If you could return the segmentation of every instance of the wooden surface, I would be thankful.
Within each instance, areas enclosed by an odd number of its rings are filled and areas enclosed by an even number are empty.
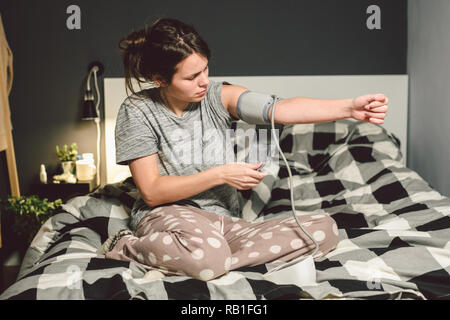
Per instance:
[[[6,151],[6,162],[8,170],[10,189],[11,195],[19,197],[20,195],[20,191],[18,177],[13,140],[12,131],[7,131],[7,144],[6,149],[0,151]],[[0,221],[0,248],[2,248],[1,225],[1,218]]]

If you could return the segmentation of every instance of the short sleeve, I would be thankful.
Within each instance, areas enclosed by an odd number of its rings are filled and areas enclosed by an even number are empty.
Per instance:
[[[128,165],[128,161],[158,152],[158,141],[152,129],[150,124],[145,122],[145,117],[141,109],[137,106],[130,104],[126,101],[121,104],[116,120],[115,133],[116,163],[120,165]]]
[[[228,123],[235,121],[239,121],[231,115],[223,104],[221,98],[223,84],[231,84],[227,82],[210,81],[210,87],[207,92],[207,97],[208,101],[213,109],[220,118],[224,120]]]

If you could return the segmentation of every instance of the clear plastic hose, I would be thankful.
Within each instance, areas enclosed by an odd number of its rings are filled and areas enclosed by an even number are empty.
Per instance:
[[[276,105],[277,98],[276,95],[272,95],[273,100],[271,122],[272,130],[271,130],[273,138],[274,138],[277,145],[278,150],[284,161],[289,175],[289,180],[290,194],[292,213],[298,225],[303,232],[311,239],[315,246],[313,253],[309,255],[313,257],[318,252],[319,246],[315,239],[304,229],[297,217],[295,208],[294,204],[292,174],[288,163],[282,151],[277,138],[275,134],[274,116]],[[303,260],[309,256],[303,255],[290,261],[280,265],[269,271],[272,272],[285,268]]]

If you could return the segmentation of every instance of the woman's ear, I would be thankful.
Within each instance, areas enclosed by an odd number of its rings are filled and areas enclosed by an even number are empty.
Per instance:
[[[160,87],[166,87],[167,85],[166,83],[160,76],[156,75],[157,76],[153,76],[153,79],[152,77],[154,83]]]

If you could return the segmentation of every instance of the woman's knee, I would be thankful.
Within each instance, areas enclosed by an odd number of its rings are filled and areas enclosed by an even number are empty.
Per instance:
[[[230,270],[232,258],[231,250],[225,248],[214,252],[214,254],[208,253],[207,254],[203,248],[199,248],[181,258],[182,271],[186,274],[197,279],[207,281],[216,278],[225,274]]]

